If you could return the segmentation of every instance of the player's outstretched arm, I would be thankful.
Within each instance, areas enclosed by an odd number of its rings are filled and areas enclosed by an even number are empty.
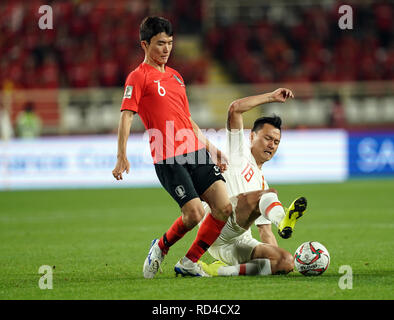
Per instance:
[[[130,165],[127,159],[127,152],[126,154],[127,146],[127,141],[130,133],[131,125],[134,115],[134,111],[125,110],[121,112],[119,124],[118,133],[118,142],[117,161],[116,165],[112,173],[116,180],[123,180],[122,173],[124,172],[129,173]]]
[[[295,98],[291,90],[284,88],[279,88],[275,90],[275,91],[263,94],[238,99],[231,103],[228,111],[227,126],[227,130],[236,129],[243,129],[243,124],[242,113],[246,112],[262,104],[273,102],[279,102],[283,103],[289,98]]]

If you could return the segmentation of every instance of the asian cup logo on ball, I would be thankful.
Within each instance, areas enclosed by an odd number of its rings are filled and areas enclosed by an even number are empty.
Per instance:
[[[326,271],[330,263],[330,256],[328,251],[325,246],[318,242],[314,241],[310,241],[302,244],[298,247],[294,255],[294,260],[296,269],[302,274],[306,276],[316,276],[320,275]]]

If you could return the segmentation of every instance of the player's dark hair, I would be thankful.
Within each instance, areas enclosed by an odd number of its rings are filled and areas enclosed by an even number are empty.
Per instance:
[[[280,117],[274,114],[274,115],[269,117],[267,116],[261,117],[255,120],[252,130],[252,132],[258,133],[257,132],[261,129],[262,129],[265,123],[271,124],[271,125],[280,130],[281,130],[281,127],[282,121]]]
[[[150,44],[151,38],[160,33],[165,32],[168,36],[172,36],[173,35],[173,31],[171,22],[166,19],[162,17],[158,17],[154,16],[154,17],[145,17],[140,25],[140,41],[146,41]]]

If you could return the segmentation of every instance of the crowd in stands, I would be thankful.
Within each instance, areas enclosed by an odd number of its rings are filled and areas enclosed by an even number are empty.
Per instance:
[[[375,1],[366,5],[360,5],[352,1],[353,29],[340,29],[338,22],[343,13],[339,13],[339,4],[327,9],[320,6],[298,6],[282,8],[283,18],[277,21],[273,21],[269,14],[255,23],[248,21],[220,25],[209,32],[206,38],[206,43],[215,58],[223,62],[233,77],[234,82],[254,83],[287,82],[358,81],[389,80],[394,80],[394,7],[392,2],[386,1]],[[348,18],[346,22],[350,27]]]
[[[354,6],[353,30],[341,30],[338,26],[338,7],[327,10],[320,7],[296,7],[291,11],[295,22],[291,25],[277,21],[270,20],[269,16],[254,23],[238,22],[227,25],[218,24],[213,28],[206,30],[202,40],[210,56],[223,64],[231,75],[234,82],[247,83],[298,81],[342,81],[394,79],[394,63],[393,6],[384,1],[366,7]],[[37,0],[23,1],[8,1],[0,2],[0,85],[6,81],[12,82],[15,87],[23,88],[94,87],[112,87],[123,86],[126,75],[143,60],[143,52],[140,47],[138,26],[143,17],[150,14],[149,8],[150,2],[145,0],[89,1],[45,1],[53,8],[53,30],[39,30],[38,21],[42,15],[36,9],[45,2]],[[181,0],[160,0],[163,15],[172,21],[176,34],[183,33],[202,35],[202,0],[191,1]],[[196,63],[174,59],[170,60],[170,65],[180,70],[187,84],[204,82],[208,59],[204,51]]]
[[[147,13],[147,4],[143,1],[134,1],[134,6],[128,5],[126,1],[113,1],[114,5],[110,8],[107,1],[54,1],[50,2],[53,12],[53,29],[40,30],[38,24],[39,19],[42,15],[37,10],[43,3],[39,1],[8,1],[8,5],[2,5],[0,20],[1,63],[0,80],[9,79],[18,87],[29,88],[46,88],[69,87],[81,88],[95,86],[119,86],[124,82],[126,73],[130,65],[135,65],[135,61],[140,61],[142,53],[138,45],[138,24]]]

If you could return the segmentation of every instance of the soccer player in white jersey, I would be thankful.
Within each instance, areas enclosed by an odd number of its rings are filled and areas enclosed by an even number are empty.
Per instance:
[[[272,92],[244,98],[234,101],[229,108],[227,122],[227,138],[229,165],[227,170],[223,175],[226,181],[226,186],[233,208],[233,213],[229,218],[219,237],[207,251],[218,261],[208,265],[201,261],[199,262],[205,271],[211,275],[231,276],[236,275],[264,275],[288,273],[294,269],[293,255],[279,247],[271,229],[271,222],[277,226],[279,235],[283,238],[289,238],[293,231],[296,220],[304,214],[306,207],[306,200],[303,196],[298,198],[285,210],[278,198],[276,190],[269,187],[262,173],[262,165],[273,158],[278,148],[281,138],[281,120],[278,116],[268,117],[262,117],[256,120],[250,134],[250,147],[247,146],[244,135],[242,114],[262,104],[273,102],[284,102],[289,98],[294,98],[293,94],[290,89],[280,88]],[[253,238],[250,228],[254,222],[258,228],[261,242]],[[206,212],[210,212],[209,206],[204,204]]]

